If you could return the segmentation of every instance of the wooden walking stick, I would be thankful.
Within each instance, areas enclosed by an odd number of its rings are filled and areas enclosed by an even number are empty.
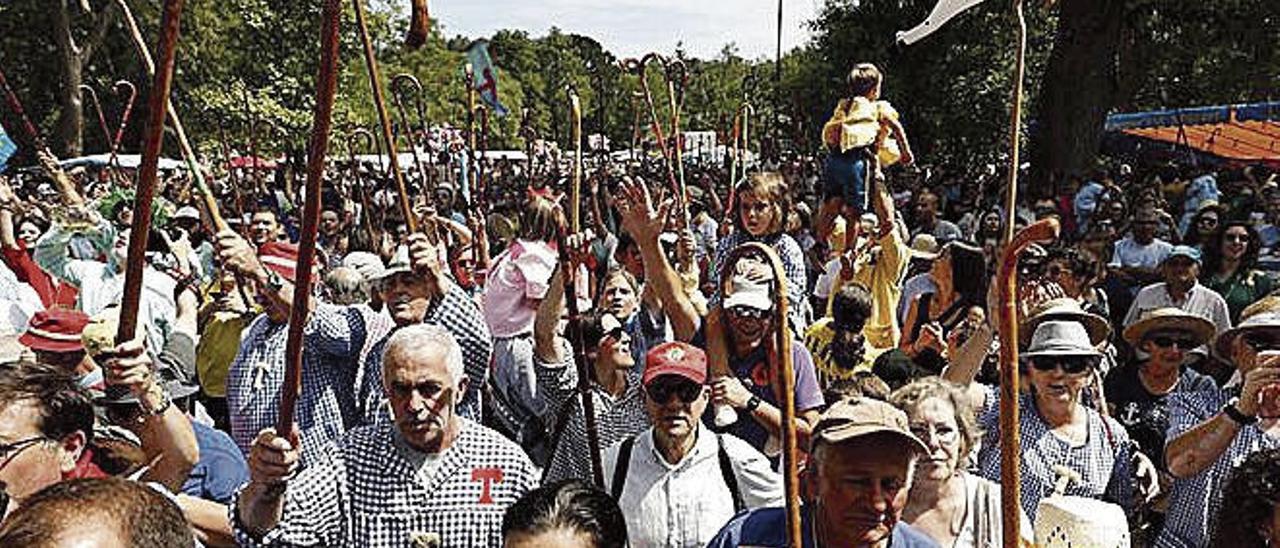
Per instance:
[[[688,226],[687,210],[682,186],[676,178],[673,155],[668,147],[668,141],[659,118],[647,78],[647,68],[649,63],[656,62],[663,66],[665,78],[667,62],[662,56],[656,53],[649,53],[639,60],[629,59],[621,61],[625,70],[638,76],[644,100],[650,114],[651,126],[664,161],[669,187],[675,197],[677,209],[682,212],[683,228]]]
[[[581,187],[583,166],[582,161],[582,112],[580,99],[575,89],[570,84],[566,89],[571,111],[571,133],[574,144],[575,156],[573,167],[571,193],[571,224],[573,233],[577,233],[581,228],[580,215]]]
[[[419,175],[420,189],[425,190],[426,186],[427,168],[419,152],[417,140],[414,134],[414,125],[405,106],[404,94],[412,92],[415,105],[415,110],[424,129],[426,128],[425,112],[422,101],[423,87],[417,78],[410,74],[400,73],[393,77],[390,84],[392,97],[398,112],[401,126],[407,142],[411,150]]]
[[[161,35],[158,49],[158,62],[148,100],[148,121],[144,135],[143,148],[133,209],[133,215],[116,339],[117,345],[135,340],[146,259],[145,255],[151,223],[152,202],[158,173],[158,162],[162,149],[164,128],[179,35],[183,0],[165,0],[162,7]]]
[[[321,186],[324,174],[334,104],[336,95],[339,49],[339,29],[342,12],[341,0],[325,0],[322,13],[320,61],[316,83],[316,99],[310,137],[308,141],[307,171],[302,221],[292,305],[290,312],[288,337],[286,341],[286,370],[276,427],[277,434],[292,433],[294,412],[301,385],[301,373],[303,358],[303,334],[310,306],[311,286],[321,203]]]
[[[770,290],[775,297],[772,318],[774,332],[772,341],[766,341],[766,355],[768,370],[774,374],[772,389],[782,415],[781,450],[786,508],[786,536],[789,547],[798,548],[802,546],[798,465],[799,451],[796,427],[795,380],[792,356],[792,337],[788,323],[786,273],[780,259],[772,248],[759,242],[749,242],[735,248],[727,255],[721,270],[721,292],[723,296],[739,260],[750,259],[763,261],[771,270],[773,278]],[[712,379],[734,375],[728,364],[730,348],[728,339],[729,331],[722,304],[708,315],[706,330],[708,361]],[[737,415],[730,406],[717,404],[717,425],[726,426],[736,420],[721,425],[719,413],[722,407]]]
[[[91,100],[96,113],[100,129],[103,134],[104,142],[108,148],[113,140],[98,96],[95,89],[91,86],[82,83],[78,88],[81,92],[86,92]]]
[[[6,79],[2,70],[0,70],[0,88],[3,88],[9,107],[18,117],[29,139],[36,149],[46,157],[47,161],[42,159],[41,166],[53,180],[65,205],[74,206],[83,204],[84,200],[78,191],[75,183],[57,163],[56,158],[49,150],[46,142],[28,117],[20,101]]]
[[[133,109],[137,95],[137,87],[128,80],[119,80],[113,85],[113,90],[117,95],[121,95],[123,88],[128,94],[124,108],[114,136],[110,142],[110,156],[108,164],[117,166],[118,158],[117,157],[124,134],[132,115]]]
[[[569,318],[566,335],[574,350],[574,360],[578,375],[578,386],[587,437],[588,450],[590,454],[593,484],[602,489],[606,488],[601,460],[601,447],[591,386],[595,380],[594,369],[587,354],[581,329],[582,313],[578,306],[576,281],[577,269],[570,263],[565,223],[560,223],[557,235],[557,245],[563,280],[563,291]]]
[[[358,30],[360,35],[367,72],[373,96],[375,109],[379,120],[382,138],[385,144],[390,170],[396,185],[400,207],[409,231],[415,233],[418,229],[418,223],[409,199],[408,191],[403,174],[399,165],[393,132],[384,97],[378,65],[366,21],[363,0],[353,0]],[[422,3],[425,17],[425,0],[413,0]],[[425,41],[425,32],[422,37]]]

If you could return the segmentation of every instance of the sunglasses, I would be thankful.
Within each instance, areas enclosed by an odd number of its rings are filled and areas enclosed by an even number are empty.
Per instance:
[[[1243,337],[1244,342],[1253,349],[1254,353],[1270,350],[1280,350],[1280,339],[1275,338],[1267,335],[1259,334],[1250,334]]]
[[[1045,372],[1050,372],[1059,367],[1065,373],[1071,375],[1075,375],[1083,373],[1091,369],[1094,365],[1095,359],[1087,356],[1042,356],[1031,359],[1031,364],[1037,370]]]
[[[1195,342],[1187,338],[1167,336],[1157,336],[1149,339],[1157,346],[1161,348],[1169,348],[1175,345],[1184,350],[1189,350],[1198,346]]]
[[[1223,236],[1224,241],[1233,242],[1249,242],[1249,238],[1248,234],[1234,234],[1228,233]]]
[[[670,401],[671,396],[675,395],[682,403],[692,403],[703,393],[703,386],[684,379],[660,379],[646,386],[646,391],[650,399],[655,402],[664,404]]]
[[[771,312],[770,310],[762,310],[742,305],[731,307],[728,311],[730,315],[740,318],[758,320],[762,320],[766,319],[770,316]]]

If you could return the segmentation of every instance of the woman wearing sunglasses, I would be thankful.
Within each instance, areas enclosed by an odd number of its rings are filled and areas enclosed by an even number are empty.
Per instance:
[[[1124,330],[1123,335],[1128,344],[1148,357],[1113,370],[1107,375],[1104,386],[1112,416],[1124,426],[1137,444],[1137,449],[1154,464],[1158,472],[1162,494],[1167,494],[1173,479],[1165,465],[1164,450],[1169,423],[1171,401],[1177,394],[1217,389],[1213,379],[1184,366],[1192,350],[1206,344],[1214,336],[1214,325],[1205,318],[1174,308],[1160,308],[1148,312],[1146,316]],[[1159,531],[1163,524],[1168,502],[1162,496],[1147,507],[1140,519],[1152,531]]]
[[[1059,465],[1069,467],[1080,475],[1080,480],[1071,484],[1064,494],[1106,500],[1132,509],[1133,478],[1130,473],[1132,454],[1128,433],[1118,422],[1085,405],[1084,390],[1090,383],[1101,356],[1084,325],[1077,321],[1047,320],[1036,327],[1028,350],[1021,355],[1026,361],[1025,385],[1029,388],[1020,396],[1021,504],[1024,511],[1033,522],[1041,499],[1052,493],[1057,476],[1053,468]],[[1001,479],[1000,452],[1002,437],[999,425],[1000,394],[997,387],[971,383],[978,364],[954,366],[944,373],[944,378],[967,383],[970,400],[978,410],[978,425],[984,433],[978,457],[980,475],[992,481]]]
[[[1205,246],[1205,266],[1202,272],[1202,283],[1223,297],[1226,302],[1232,323],[1237,323],[1244,308],[1269,294],[1274,286],[1272,279],[1266,274],[1256,269],[1261,243],[1258,233],[1249,223],[1242,221],[1229,221]]]

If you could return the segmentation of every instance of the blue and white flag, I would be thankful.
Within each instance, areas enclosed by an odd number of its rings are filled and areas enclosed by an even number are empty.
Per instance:
[[[6,168],[7,162],[17,150],[17,146],[13,140],[7,134],[2,126],[0,126],[0,173]]]
[[[497,82],[497,69],[492,63],[488,50],[488,41],[482,39],[474,42],[467,48],[467,59],[473,70],[475,76],[473,83],[474,89],[478,92],[480,97],[493,111],[498,116],[505,116],[509,110],[501,104],[498,97]]]

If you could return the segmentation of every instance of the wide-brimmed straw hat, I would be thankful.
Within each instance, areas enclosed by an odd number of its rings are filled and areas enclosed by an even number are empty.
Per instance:
[[[1260,312],[1243,319],[1238,326],[1223,332],[1219,334],[1214,345],[1214,349],[1218,356],[1229,359],[1231,355],[1231,348],[1237,337],[1265,333],[1280,339],[1280,309],[1273,309]]]
[[[1141,319],[1125,328],[1123,334],[1125,341],[1135,348],[1150,334],[1170,331],[1185,332],[1192,336],[1194,344],[1198,347],[1212,340],[1215,333],[1215,327],[1213,323],[1201,316],[1189,313],[1177,308],[1168,307],[1147,311]]]
[[[1019,330],[1020,346],[1025,347],[1031,344],[1032,338],[1036,330],[1042,323],[1052,320],[1075,321],[1083,325],[1088,334],[1091,343],[1095,346],[1100,345],[1108,339],[1111,333],[1110,323],[1103,317],[1084,311],[1078,300],[1068,297],[1062,297],[1044,301],[1030,310]]]

